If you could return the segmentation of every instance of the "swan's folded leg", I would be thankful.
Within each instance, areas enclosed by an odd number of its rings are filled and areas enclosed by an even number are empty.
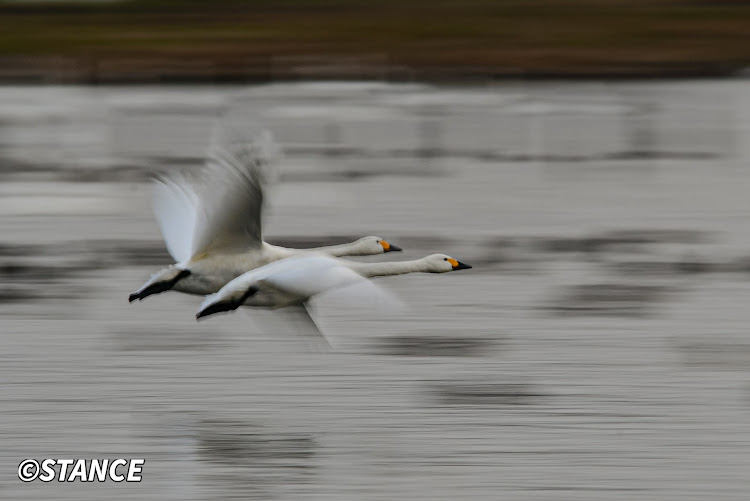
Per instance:
[[[152,276],[150,280],[145,283],[139,290],[129,296],[129,302],[135,301],[136,299],[141,300],[148,296],[166,291],[172,288],[177,282],[191,273],[189,270],[181,269],[176,267],[172,267],[163,270]]]

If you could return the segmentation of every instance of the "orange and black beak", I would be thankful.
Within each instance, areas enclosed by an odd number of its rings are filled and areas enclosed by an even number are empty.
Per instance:
[[[381,240],[379,244],[383,246],[383,252],[401,252],[401,247],[398,247],[392,244],[390,244],[384,240]]]
[[[381,240],[380,243],[384,250],[384,252],[398,252],[403,250],[400,247],[393,245],[384,240]]]
[[[449,257],[448,261],[452,266],[454,271],[455,270],[470,269],[473,267],[469,265],[456,260]]]

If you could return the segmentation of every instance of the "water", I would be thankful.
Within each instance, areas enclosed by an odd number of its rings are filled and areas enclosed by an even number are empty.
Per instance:
[[[746,132],[750,129],[750,84],[745,80],[618,84],[558,83],[454,89],[377,84],[303,84],[256,87],[22,87],[0,88],[0,271],[2,275],[0,357],[0,497],[13,500],[160,499],[534,499],[746,499],[750,483],[750,339],[747,334],[750,258]],[[229,104],[271,126],[288,151],[265,225],[267,241],[309,247],[375,233],[406,249],[399,259],[443,251],[475,266],[469,272],[384,278],[380,283],[409,304],[405,311],[341,310],[333,299],[319,305],[320,323],[335,349],[326,352],[282,315],[240,312],[195,323],[200,298],[170,293],[129,305],[126,298],[168,259],[150,209],[148,177],[158,171],[199,165],[213,121]],[[26,458],[92,458],[145,457],[140,484],[22,483],[15,475],[19,462]]]

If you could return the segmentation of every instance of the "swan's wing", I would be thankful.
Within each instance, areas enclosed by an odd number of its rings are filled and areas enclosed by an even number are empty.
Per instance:
[[[329,341],[320,329],[311,314],[312,307],[308,302],[302,304],[286,308],[286,313],[288,317],[296,326],[296,332],[311,337],[318,347],[322,347],[327,351],[331,349],[331,345]],[[322,344],[318,343],[322,340]]]
[[[261,217],[265,186],[274,177],[273,162],[279,152],[269,131],[254,125],[218,126],[205,166],[200,175],[198,184],[194,186],[181,176],[174,176],[157,182],[154,205],[157,219],[170,252],[177,262],[184,262],[202,253],[216,251],[225,253],[238,252],[262,246]]]
[[[184,177],[179,175],[173,175],[169,178],[157,179],[154,186],[153,203],[155,216],[168,250],[175,262],[180,263],[188,261],[192,255],[194,232],[197,219],[199,202],[198,197]]]
[[[231,252],[262,246],[261,216],[264,199],[264,189],[274,176],[273,162],[279,152],[270,131],[250,125],[240,126],[235,125],[219,127],[203,173],[205,192],[200,194],[201,208],[198,215],[192,255],[212,251]]]
[[[303,302],[310,298],[333,288],[339,287],[356,282],[368,280],[340,263],[336,259],[320,254],[307,254],[287,258],[273,262],[245,273],[235,278],[222,287],[219,291],[206,297],[201,305],[201,310],[215,303],[231,298],[238,298],[252,287],[259,289],[270,289],[290,298],[296,298],[299,302]]]
[[[369,283],[369,280],[360,275],[335,259],[322,255],[309,255],[289,258],[275,262],[272,270],[256,282],[259,288],[270,287],[279,291],[305,300],[334,289],[351,285],[355,283]]]
[[[362,277],[362,280],[353,280],[341,286],[331,288],[311,298],[315,305],[329,305],[352,312],[357,311],[375,311],[381,315],[390,314],[394,312],[403,310],[404,306],[400,299],[391,292],[368,279]]]
[[[339,309],[362,308],[392,311],[401,307],[401,302],[391,293],[351,269],[342,261],[323,255],[312,255],[289,258],[273,263],[275,269],[256,281],[256,286],[261,290],[265,287],[270,287],[282,293],[299,298],[304,301],[314,301],[323,300],[328,303],[336,305]]]

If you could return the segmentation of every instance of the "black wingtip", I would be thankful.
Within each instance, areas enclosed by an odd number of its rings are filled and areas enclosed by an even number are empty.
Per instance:
[[[196,315],[196,320],[200,320],[202,318],[217,312],[213,312],[205,310],[200,310]]]
[[[129,295],[129,301],[131,303],[137,299],[142,300],[148,296],[161,293],[170,290],[178,281],[192,274],[190,270],[181,270],[172,280],[159,282],[150,285],[144,289]]]
[[[196,314],[196,320],[203,318],[203,317],[218,313],[230,311],[237,309],[240,304],[230,300],[228,301],[222,301],[212,304],[201,310]]]

